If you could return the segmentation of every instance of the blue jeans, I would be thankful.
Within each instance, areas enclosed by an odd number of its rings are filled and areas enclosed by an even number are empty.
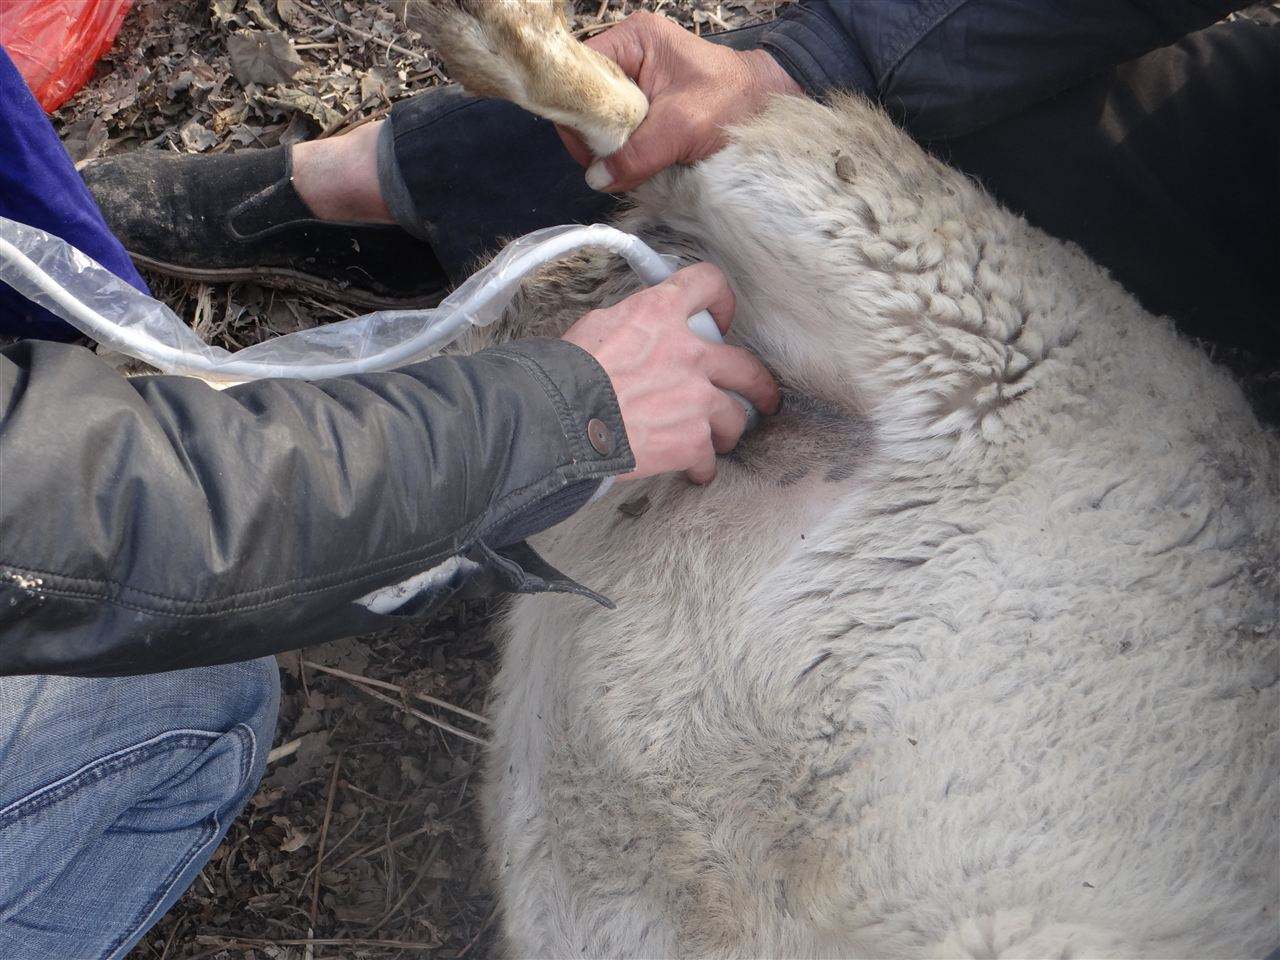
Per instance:
[[[277,666],[271,657],[244,663],[128,678],[0,677],[0,958],[7,960],[92,960],[123,957],[191,884],[257,786],[273,739],[279,695]]]

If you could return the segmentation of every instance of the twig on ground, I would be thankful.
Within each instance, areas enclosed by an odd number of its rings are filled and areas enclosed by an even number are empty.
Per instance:
[[[268,765],[291,756],[296,753],[303,741],[303,737],[299,737],[279,746],[274,748],[268,753],[267,760]]]
[[[368,924],[373,931],[377,931],[389,920],[393,918],[426,875],[428,868],[432,866],[441,849],[443,843],[443,839],[437,839],[431,850],[424,859],[415,877],[408,887],[393,905],[375,922]]]
[[[400,845],[417,836],[436,828],[435,824],[429,824],[380,845],[353,853],[331,868],[336,871],[355,859],[377,854]]]
[[[413,800],[393,800],[370,792],[356,785],[345,779],[339,782],[343,787],[369,799],[382,803],[398,806],[406,806],[414,802]]]
[[[491,727],[493,723],[485,717],[445,701],[417,691],[409,691],[403,686],[326,666],[305,659],[302,664],[315,670],[357,683],[379,688],[404,695],[408,694],[426,703],[452,712]]]
[[[323,133],[316,139],[322,139],[340,134],[348,133],[368,123],[383,119],[390,113],[394,104],[388,103],[383,106],[349,123],[344,122],[351,117],[349,115],[341,122]]]
[[[352,679],[351,684],[364,693],[399,709],[425,722],[465,740],[484,746],[488,745],[489,741],[484,739],[408,705],[359,682]]]
[[[349,122],[367,106],[374,102],[375,98],[369,97],[362,100],[343,114],[339,119],[323,129],[316,139],[326,139],[343,130]]]
[[[276,939],[241,937],[220,937],[205,934],[196,936],[196,941],[202,945],[212,945],[215,953],[217,949],[277,946],[307,946],[380,947],[410,950],[435,950],[440,948],[439,943],[360,938],[290,939]]]
[[[317,858],[309,914],[309,925],[306,940],[311,941],[318,915],[318,905],[321,875],[319,864],[323,859],[342,760],[344,753],[340,751],[335,759],[327,790],[326,804],[317,849]]]
[[[333,856],[359,828],[363,823],[366,815],[366,811],[361,811],[354,825],[334,844],[325,850],[323,856],[317,858],[317,860],[302,877],[302,882],[299,886],[299,894],[311,880],[313,873],[317,872],[327,859]],[[338,785],[350,790],[350,785],[345,779],[340,779]]]
[[[183,931],[185,926],[185,919],[177,925],[171,935],[167,938],[164,949],[159,960],[167,960],[174,945]]]
[[[306,13],[354,35],[383,46],[388,49],[416,59],[429,62],[429,58],[420,52],[411,50],[403,46],[379,37],[371,33],[342,22],[309,6],[301,6]]]
[[[457,960],[463,960],[492,924],[496,917],[497,913],[496,909],[492,909],[487,918],[470,941],[457,956]]]
[[[301,651],[295,651],[294,655],[298,666],[298,674],[303,690],[304,702],[310,702],[310,691],[304,663],[304,659]],[[293,298],[286,298],[285,303],[295,319],[302,323],[302,318],[298,315],[296,303]]]

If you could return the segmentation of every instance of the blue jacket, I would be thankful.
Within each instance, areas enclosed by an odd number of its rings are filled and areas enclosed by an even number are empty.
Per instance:
[[[837,90],[858,90],[880,103],[919,140],[936,140],[964,134],[1014,114],[1114,66],[1172,42],[1249,4],[1250,0],[801,0],[764,33],[761,43],[809,94],[820,99]]]

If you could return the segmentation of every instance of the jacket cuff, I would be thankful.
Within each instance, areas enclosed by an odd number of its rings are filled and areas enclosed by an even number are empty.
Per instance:
[[[557,524],[587,504],[605,478],[633,470],[635,462],[610,378],[593,356],[575,345],[559,339],[528,339],[484,351],[516,362],[541,388],[561,427],[566,455],[550,482],[525,491],[511,491],[477,532],[478,539],[497,547],[513,544]]]
[[[855,91],[874,97],[876,90],[874,78],[861,52],[850,43],[842,25],[829,17],[829,12],[818,6],[811,7],[797,4],[789,8],[761,37],[760,44],[804,90],[809,97],[822,100],[835,91]]]
[[[421,617],[452,597],[481,597],[500,591],[520,593],[561,592],[582,595],[611,608],[613,603],[547,564],[524,540],[568,518],[592,500],[609,477],[631,470],[635,464],[611,381],[593,356],[565,340],[529,339],[482,351],[474,356],[517,364],[540,388],[553,415],[535,411],[531,426],[542,428],[519,431],[510,440],[512,451],[526,447],[525,454],[514,458],[523,463],[545,463],[549,469],[530,484],[527,474],[509,478],[481,522],[464,540],[459,551],[439,564],[400,583],[377,590],[355,601],[359,606],[379,614]],[[555,441],[545,427],[558,418],[561,436]]]

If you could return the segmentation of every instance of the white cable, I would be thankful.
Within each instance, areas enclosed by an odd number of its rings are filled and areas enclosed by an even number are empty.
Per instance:
[[[675,269],[639,238],[602,224],[563,229],[516,254],[491,273],[482,271],[457,290],[445,309],[434,311],[435,317],[410,337],[363,357],[317,362],[268,362],[208,356],[162,342],[143,327],[117,324],[74,295],[16,245],[0,235],[0,265],[6,269],[0,277],[102,343],[167,371],[201,375],[224,381],[285,377],[303,379],[318,379],[393,368],[440,349],[456,338],[468,324],[484,325],[497,318],[527,274],[553,260],[585,247],[601,247],[622,256],[646,284],[654,285],[669,277]],[[104,269],[59,239],[44,235],[38,238],[66,246],[68,256],[81,273]],[[706,339],[720,340],[718,329],[704,310],[690,322],[694,332]],[[424,316],[425,310],[382,311],[377,317],[385,323]],[[356,324],[365,317],[330,325],[335,332],[343,323]],[[0,231],[11,222],[0,218]],[[523,241],[517,241],[507,249],[516,250]],[[150,299],[138,292],[138,297],[150,304]],[[40,234],[29,227],[27,233]]]

